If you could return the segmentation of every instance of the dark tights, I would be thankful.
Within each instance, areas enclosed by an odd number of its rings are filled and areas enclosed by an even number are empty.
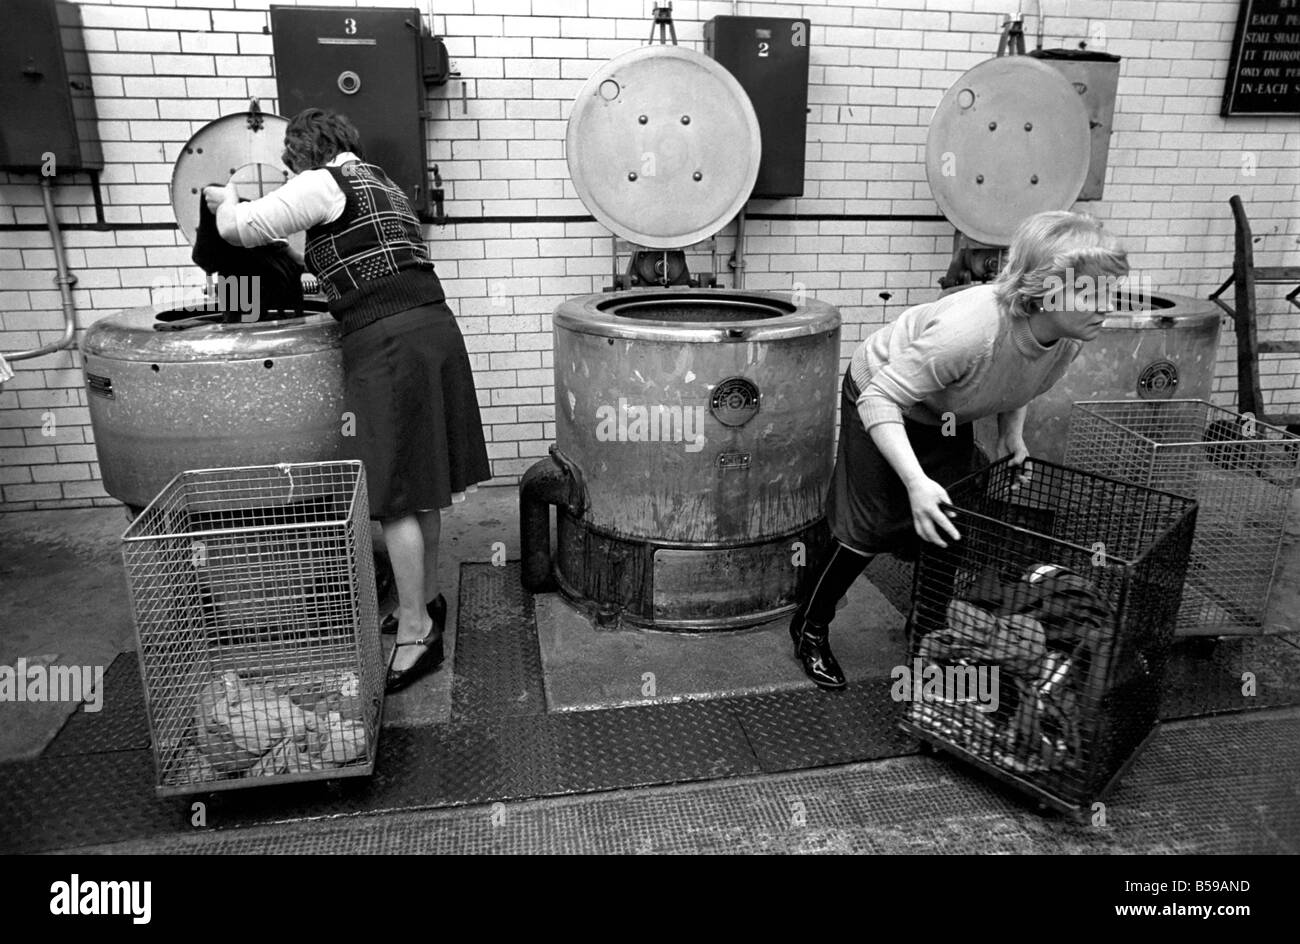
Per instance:
[[[834,617],[837,604],[872,560],[872,556],[858,554],[839,542],[834,540],[831,554],[812,586],[812,590],[806,606],[805,617],[808,621],[818,625],[827,625]]]

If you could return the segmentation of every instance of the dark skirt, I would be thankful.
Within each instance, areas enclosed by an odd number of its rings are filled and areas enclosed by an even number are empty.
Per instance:
[[[860,392],[848,371],[842,384],[840,438],[826,505],[826,517],[832,533],[839,542],[864,555],[891,552],[911,561],[917,557],[921,539],[916,535],[906,487],[870,437],[855,406]],[[904,428],[924,473],[946,488],[979,467],[979,455],[975,447],[972,423],[958,425],[950,436],[942,435],[942,427],[926,425],[904,419]]]
[[[473,376],[463,338],[449,306],[440,301],[391,315],[343,336],[346,407],[355,415],[355,435],[350,453],[363,461],[366,471],[371,519],[387,519],[450,506],[453,494],[491,478]]]

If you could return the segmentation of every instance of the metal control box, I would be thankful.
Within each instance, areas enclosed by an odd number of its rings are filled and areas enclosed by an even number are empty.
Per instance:
[[[96,171],[104,168],[99,137],[87,55],[83,41],[80,10],[75,4],[61,0],[5,0],[5,28],[0,29],[0,169],[55,174],[67,171]]]
[[[717,16],[704,23],[705,53],[725,67],[740,83],[752,102],[760,125],[762,154],[757,181],[751,196],[755,198],[776,198],[803,195],[804,180],[811,25],[809,20],[765,17]]]
[[[365,159],[379,165],[403,189],[419,217],[430,220],[430,188],[424,120],[427,85],[446,80],[446,56],[441,41],[425,34],[419,10],[354,7],[270,7],[280,114],[290,117],[307,107],[319,107],[345,113],[360,131]]]

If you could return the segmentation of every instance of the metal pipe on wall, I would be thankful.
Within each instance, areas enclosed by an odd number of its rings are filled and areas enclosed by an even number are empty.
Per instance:
[[[31,350],[2,354],[6,361],[15,361],[39,357],[67,348],[72,344],[75,332],[75,310],[71,288],[78,279],[69,273],[60,230],[55,212],[50,178],[43,176],[40,181],[46,219],[51,236],[57,272],[54,280],[59,287],[64,318],[63,336],[56,342]]]
[[[734,287],[739,290],[744,288],[744,271],[745,267],[744,254],[744,237],[746,209],[742,206],[736,218],[737,222],[736,241],[733,253]]]

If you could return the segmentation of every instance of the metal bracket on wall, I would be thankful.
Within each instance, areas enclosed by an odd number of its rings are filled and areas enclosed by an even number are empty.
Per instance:
[[[1019,18],[1013,20],[1009,18],[1004,21],[996,55],[1000,57],[1007,55],[1025,55],[1023,24],[1023,20]]]
[[[672,5],[671,0],[666,7],[656,5],[653,10],[653,20],[648,44],[652,45],[655,40],[655,28],[659,29],[659,43],[667,45],[667,37],[671,35],[672,45],[678,45],[672,14]]]

